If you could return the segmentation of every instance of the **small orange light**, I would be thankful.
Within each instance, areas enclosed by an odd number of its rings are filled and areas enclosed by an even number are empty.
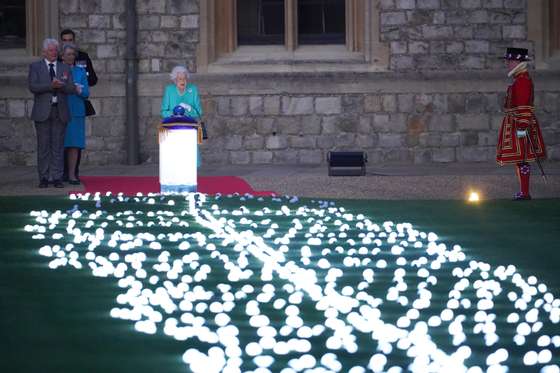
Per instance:
[[[473,191],[474,192],[470,192],[468,198],[468,202],[478,202],[480,201],[480,197],[478,193]]]

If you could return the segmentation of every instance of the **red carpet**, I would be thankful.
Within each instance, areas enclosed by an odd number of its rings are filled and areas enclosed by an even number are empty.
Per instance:
[[[86,192],[93,193],[99,192],[104,193],[109,191],[114,194],[121,193],[131,196],[137,193],[147,194],[148,193],[160,193],[159,177],[149,176],[81,176],[81,180]],[[244,194],[248,193],[254,195],[269,196],[275,194],[273,191],[255,191],[243,178],[232,176],[208,176],[206,177],[198,177],[198,192],[208,194],[231,194],[235,193]]]

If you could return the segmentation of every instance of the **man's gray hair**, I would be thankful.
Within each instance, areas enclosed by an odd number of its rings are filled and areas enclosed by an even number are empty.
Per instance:
[[[172,70],[170,74],[170,77],[172,81],[176,82],[176,81],[178,74],[184,74],[188,80],[189,78],[190,80],[190,75],[186,67],[185,67],[181,65],[176,65]]]
[[[43,50],[45,50],[47,49],[49,45],[54,44],[57,48],[58,50],[59,44],[59,43],[57,39],[49,38],[45,38],[43,42]]]
[[[76,45],[72,43],[64,43],[62,46],[61,51],[62,55],[67,49],[71,49],[75,51],[77,50],[77,49]]]

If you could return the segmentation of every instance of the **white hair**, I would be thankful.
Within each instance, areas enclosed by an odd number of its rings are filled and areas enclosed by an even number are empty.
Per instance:
[[[76,45],[72,43],[66,43],[62,45],[61,52],[64,54],[67,49],[71,49],[75,52],[77,49]]]
[[[170,74],[170,77],[172,81],[176,82],[177,76],[180,74],[184,74],[188,80],[189,78],[190,80],[190,75],[186,67],[185,67],[181,65],[176,65],[172,70]]]
[[[49,49],[48,48],[48,46],[52,44],[54,44],[57,48],[58,50],[59,44],[58,40],[51,38],[45,38],[43,42],[43,50]]]

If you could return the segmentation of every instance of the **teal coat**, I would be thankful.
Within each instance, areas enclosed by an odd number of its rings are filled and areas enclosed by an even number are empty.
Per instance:
[[[186,115],[196,119],[200,119],[203,113],[197,88],[194,84],[188,83],[186,86],[184,94],[180,95],[175,85],[176,84],[170,84],[165,87],[161,107],[161,116],[163,119],[172,115],[174,107],[182,103],[190,105],[193,109],[189,112],[187,110]]]
[[[187,83],[184,94],[180,95],[175,84],[170,84],[165,87],[161,107],[161,117],[166,118],[173,115],[173,109],[181,103],[190,105],[192,108],[191,112],[186,111],[186,115],[196,119],[200,119],[203,113],[197,87],[193,84]],[[200,167],[201,163],[201,159],[197,145],[197,167]]]

